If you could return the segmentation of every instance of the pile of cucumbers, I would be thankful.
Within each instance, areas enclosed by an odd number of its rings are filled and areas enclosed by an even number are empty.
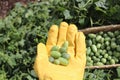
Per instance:
[[[87,58],[87,64],[85,65],[90,66],[95,66],[110,65],[120,63],[120,30],[115,30],[117,31],[111,31],[105,32],[101,31],[97,33],[90,33],[86,35],[86,40],[87,52],[86,50]]]
[[[68,46],[68,41],[65,41],[61,47],[60,48],[56,45],[52,47],[50,52],[49,61],[54,64],[59,65],[67,66],[69,63],[70,56],[67,52]]]

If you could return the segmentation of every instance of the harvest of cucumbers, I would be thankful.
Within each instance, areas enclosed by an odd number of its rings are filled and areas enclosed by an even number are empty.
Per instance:
[[[86,51],[87,55],[87,64],[85,65],[90,66],[98,66],[107,65],[116,64],[120,63],[120,31],[118,30],[114,31],[110,31],[106,32],[101,31],[97,33],[90,33],[86,35],[86,39],[87,53]]]
[[[68,46],[68,41],[67,42],[66,40],[60,48],[57,46],[56,45],[51,48],[49,59],[50,62],[56,64],[56,65],[60,65],[67,66],[69,63],[70,56],[67,52]]]

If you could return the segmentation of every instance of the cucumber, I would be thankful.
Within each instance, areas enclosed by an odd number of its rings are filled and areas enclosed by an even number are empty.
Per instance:
[[[59,49],[59,47],[57,46],[53,46],[51,49],[51,51],[58,51]]]
[[[110,56],[108,56],[107,59],[110,60],[113,58]]]
[[[107,45],[106,50],[110,50],[111,49],[109,45],[108,47]]]
[[[93,66],[93,64],[89,62],[85,65],[89,66]]]
[[[95,56],[99,57],[101,55],[97,52],[96,51]]]
[[[66,53],[67,52],[67,48],[65,47],[61,47],[59,50],[60,53]]]
[[[105,64],[107,62],[106,58],[102,58],[101,61],[101,62]]]
[[[87,37],[92,38],[96,38],[96,34],[91,33],[87,35],[89,36]]]
[[[110,64],[115,64],[115,60],[113,59],[111,59],[110,62]]]
[[[91,46],[92,44],[92,40],[91,39],[86,41],[88,46]]]
[[[97,52],[97,48],[96,45],[92,45],[91,47],[92,51],[96,53]]]
[[[51,49],[49,58],[49,62],[53,63],[57,65],[61,65],[66,66],[69,64],[70,55],[67,53],[68,45],[68,41],[65,41],[62,45],[60,49],[59,48],[58,46],[53,46]]]
[[[94,64],[97,66],[101,66],[105,65],[101,62],[98,62]]]
[[[103,35],[104,33],[105,32],[101,31],[100,30],[99,35]]]
[[[87,61],[91,61],[91,57],[87,56]]]
[[[70,54],[66,53],[62,53],[62,57],[68,60],[70,59]]]
[[[115,42],[111,42],[111,45],[110,45],[112,49],[115,49],[117,46]]]
[[[119,44],[116,48],[117,51],[120,52],[120,46]]]
[[[87,38],[86,42],[87,46],[86,44],[87,48],[87,52],[86,52],[88,57],[87,57],[88,59],[87,60],[90,64],[88,65],[91,65],[91,63],[94,65],[99,65],[114,64],[119,63],[120,61],[119,56],[120,58],[120,31],[116,30],[117,31],[111,31],[105,32],[101,31],[97,33],[93,34],[95,33],[91,33],[86,35],[87,36],[86,40]]]
[[[57,51],[51,51],[50,55],[54,58],[59,58],[61,55],[61,53]]]
[[[110,42],[109,41],[105,41],[105,45],[108,46],[109,46]]]
[[[108,37],[107,33],[105,33],[104,32],[103,37]]]
[[[107,33],[110,37],[114,37],[114,36],[113,32],[108,31]]]
[[[106,41],[110,41],[112,39],[109,37],[105,37],[104,40]]]
[[[60,57],[59,60],[61,65],[66,66],[70,63],[69,62],[67,59]]]
[[[104,54],[104,58],[107,58],[108,56],[108,54]]]
[[[92,59],[95,60],[98,58],[96,56],[92,56]]]
[[[120,34],[120,33],[117,29],[114,33],[116,37],[117,36]]]
[[[113,38],[110,40],[114,42],[116,39],[117,38]]]
[[[98,41],[98,42],[103,38],[99,35],[97,36],[96,37],[96,41]]]
[[[86,52],[88,56],[91,52],[91,49],[92,48],[88,47]]]
[[[55,59],[54,62],[54,64],[59,65],[60,64],[60,60],[59,59]]]
[[[98,56],[99,60],[100,59],[104,56],[99,55],[101,56]]]
[[[50,55],[49,60],[52,64],[54,62],[54,58],[51,56]]]
[[[62,46],[63,47],[67,49],[69,44],[68,45],[68,41],[65,41]]]
[[[101,49],[99,48],[101,48],[101,44],[99,42],[97,45],[97,48]]]

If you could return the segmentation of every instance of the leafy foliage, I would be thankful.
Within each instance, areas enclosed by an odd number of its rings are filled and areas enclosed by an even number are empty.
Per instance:
[[[120,8],[120,0],[113,0],[115,1],[111,0],[60,0],[54,1],[56,0],[50,0],[53,7],[50,9],[52,10],[51,15],[52,15],[56,18],[60,19],[61,18],[66,21],[70,23],[73,23],[77,25],[79,29],[89,27],[98,26],[112,24],[119,24],[120,16],[119,18]]]
[[[22,6],[20,3],[17,3],[14,9],[11,10],[9,14],[5,19],[1,20],[0,21],[0,57],[0,72],[2,73],[1,78],[5,79],[14,80],[30,79],[29,80],[35,79],[36,75],[35,75],[32,67],[34,62],[34,60],[36,53],[36,45],[40,42],[41,42],[45,43],[46,41],[47,34],[51,21],[51,25],[53,20],[55,19],[51,19],[51,16],[49,16],[49,10],[47,6],[49,6],[49,4],[45,2],[40,2],[42,3],[29,3],[27,7]]]
[[[118,71],[120,70],[119,66],[118,68],[104,69],[95,69],[89,70],[91,69],[86,69],[85,75],[84,76],[84,80],[113,80],[118,79],[119,80],[120,79]]]

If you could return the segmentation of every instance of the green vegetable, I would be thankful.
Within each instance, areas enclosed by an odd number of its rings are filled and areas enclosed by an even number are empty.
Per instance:
[[[96,37],[96,41],[100,42],[98,41],[100,41],[102,37],[99,35],[97,36]]]
[[[109,50],[111,49],[110,46],[107,46],[106,49]]]
[[[91,33],[87,35],[91,38],[95,38],[97,36],[95,34]]]
[[[107,59],[110,60],[113,58],[110,56],[108,56]]]
[[[63,47],[67,49],[69,44],[68,45],[68,41],[65,41],[62,46]]]
[[[111,59],[110,62],[111,64],[115,64],[115,60],[113,59]]]
[[[108,56],[108,54],[104,54],[104,58],[107,58]]]
[[[59,51],[62,53],[66,53],[67,52],[67,48],[65,47],[61,47]]]
[[[51,51],[50,54],[53,58],[59,58],[61,55],[61,53],[57,51]]]
[[[87,61],[91,61],[91,57],[87,56]]]
[[[58,51],[59,49],[59,47],[57,46],[53,46],[51,49],[51,51]]]
[[[88,56],[91,52],[91,49],[92,48],[88,47],[86,52]]]
[[[117,29],[114,33],[117,37],[120,33]]]
[[[88,46],[91,46],[92,44],[92,40],[91,39],[86,41]]]
[[[51,56],[50,55],[49,60],[51,63],[54,62],[54,58]]]
[[[62,53],[62,57],[68,60],[70,59],[70,54],[66,53]]]
[[[93,52],[97,52],[97,48],[96,45],[92,45],[91,47]]]
[[[105,40],[106,41],[110,41],[112,39],[109,37],[105,37],[104,41]]]
[[[61,65],[66,66],[70,63],[69,62],[67,59],[60,57],[59,60]]]
[[[106,33],[111,37],[114,37],[114,34],[113,33],[109,31],[109,32]]]
[[[105,43],[108,47],[110,43],[109,42],[109,41],[105,41]]]
[[[100,62],[98,62],[94,65],[99,66],[103,66],[104,64]]]
[[[99,57],[101,55],[97,52],[96,51],[95,56]]]
[[[93,64],[92,63],[88,63],[85,65],[89,66],[93,66]]]
[[[119,63],[120,61],[119,56],[120,58],[120,53],[119,55],[120,49],[119,50],[120,46],[120,42],[119,44],[120,40],[119,41],[120,37],[120,33],[117,29],[117,31],[113,31],[103,32],[102,31],[97,33],[90,33],[86,35],[86,39],[87,49],[86,54],[87,52],[87,60],[88,62],[86,63],[89,63],[92,59],[93,61],[94,62],[89,64],[90,65],[95,65],[99,62],[103,64],[103,65],[114,64]]]
[[[67,52],[68,46],[68,41],[65,41],[62,45],[60,49],[59,48],[58,46],[53,46],[50,52],[49,62],[50,60],[50,62],[58,65],[62,65],[67,66],[69,62],[70,56]]]
[[[55,59],[54,62],[54,64],[59,65],[60,64],[60,60],[59,59]]]
[[[97,48],[100,48],[101,46],[101,44],[99,42],[97,45]]]
[[[106,63],[107,60],[104,58],[102,58],[101,61],[102,63]]]
[[[119,53],[120,51],[120,45],[119,46],[118,45],[116,49]]]
[[[111,42],[111,48],[114,49],[117,47],[116,43],[115,42]]]

